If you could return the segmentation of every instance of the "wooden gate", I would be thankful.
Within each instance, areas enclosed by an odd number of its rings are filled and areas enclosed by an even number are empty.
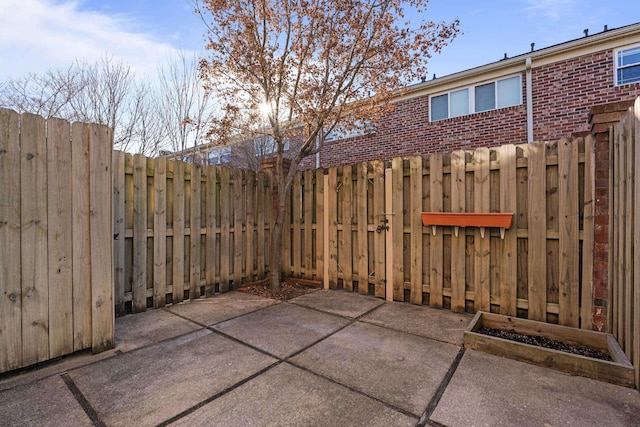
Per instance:
[[[98,353],[114,346],[114,327],[111,210],[111,157],[112,135],[107,127],[77,123],[71,125],[62,119],[45,119],[0,108],[0,372],[8,371],[88,348]]]

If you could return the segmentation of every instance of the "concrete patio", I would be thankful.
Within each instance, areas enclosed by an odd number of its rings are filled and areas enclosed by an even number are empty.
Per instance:
[[[640,425],[640,394],[634,390],[569,375],[462,348],[463,333],[472,316],[403,303],[389,303],[379,299],[341,291],[317,291],[284,303],[235,292],[119,318],[116,322],[117,348],[99,355],[77,354],[24,373],[0,376],[0,402],[2,426],[152,426],[156,425],[205,426],[321,425],[332,426],[412,426],[416,425],[455,426],[583,426],[587,425],[632,426]]]

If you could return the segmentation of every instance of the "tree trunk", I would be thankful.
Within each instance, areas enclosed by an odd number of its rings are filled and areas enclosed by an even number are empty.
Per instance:
[[[269,265],[269,269],[270,287],[273,292],[279,292],[282,279],[282,223],[275,222],[272,234],[270,250]]]

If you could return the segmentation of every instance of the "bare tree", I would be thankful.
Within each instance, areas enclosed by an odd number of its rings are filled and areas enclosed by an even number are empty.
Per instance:
[[[40,115],[46,118],[54,117],[67,118],[71,115],[72,107],[71,102],[84,88],[84,81],[81,71],[73,65],[66,69],[60,70],[49,70],[42,74],[31,73],[16,79],[9,79],[0,86],[0,106],[13,109],[20,113],[27,112]]]
[[[124,108],[124,115],[127,119],[120,124],[119,133],[122,143],[120,149],[126,151],[132,150],[150,156],[156,155],[161,148],[166,142],[167,126],[163,123],[161,107],[158,93],[150,84],[140,80],[136,80],[130,89]]]
[[[168,57],[165,63],[158,69],[159,85],[159,98],[161,118],[166,128],[166,148],[176,151],[181,151],[188,147],[198,146],[207,134],[207,128],[213,109],[213,101],[209,93],[204,90],[203,82],[198,69],[198,60],[195,54],[189,55],[182,51]]]
[[[84,83],[81,91],[71,98],[70,102],[73,110],[73,119],[87,122],[91,122],[106,125],[114,129],[114,147],[121,149],[130,147],[132,141],[127,138],[127,133],[122,131],[126,126],[126,121],[130,119],[125,114],[126,102],[134,84],[135,77],[129,66],[120,61],[115,61],[110,57],[105,56],[99,62],[92,65],[82,62],[76,62],[75,66],[81,76]]]
[[[206,79],[206,87],[225,103],[222,117],[213,122],[212,132],[223,140],[244,127],[258,124],[260,109],[268,111],[268,134],[276,144],[276,168],[274,182],[278,196],[275,223],[272,235],[270,253],[270,280],[273,291],[280,288],[282,227],[285,216],[285,201],[290,191],[296,169],[303,158],[316,153],[323,147],[325,136],[339,124],[344,128],[374,121],[391,106],[390,101],[406,83],[426,73],[426,62],[433,51],[438,51],[458,33],[458,22],[444,23],[423,22],[412,24],[404,19],[404,6],[412,7],[417,17],[424,17],[428,0],[270,0],[197,0],[196,7],[208,29],[208,59],[201,62],[201,73]],[[283,168],[285,142],[298,136],[300,143],[292,146],[291,169],[285,176]]]

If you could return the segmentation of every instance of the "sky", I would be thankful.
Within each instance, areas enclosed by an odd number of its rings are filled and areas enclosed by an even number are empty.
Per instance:
[[[205,26],[193,12],[194,0],[0,0],[0,83],[10,77],[17,78],[29,72],[41,73],[48,69],[69,67],[76,59],[93,63],[106,56],[123,61],[137,73],[144,75],[154,75],[158,67],[172,51],[179,49],[203,53]],[[429,60],[429,79],[434,74],[439,77],[503,59],[505,52],[509,57],[528,52],[532,41],[537,49],[582,37],[585,28],[592,34],[602,31],[605,24],[609,29],[640,22],[640,7],[635,0],[619,0],[614,3],[600,0],[503,0],[481,1],[431,0],[425,16],[430,20],[449,22],[456,18],[460,20],[461,34],[439,54]]]

